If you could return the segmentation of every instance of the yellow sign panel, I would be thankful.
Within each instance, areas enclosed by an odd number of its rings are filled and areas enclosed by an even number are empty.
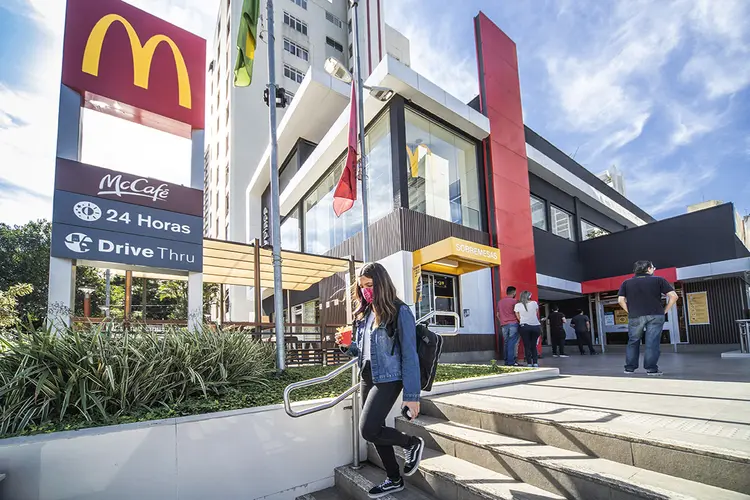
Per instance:
[[[446,274],[458,275],[489,267],[495,267],[500,265],[500,252],[497,248],[463,240],[454,237],[450,237],[414,252],[414,266],[420,265],[426,271],[440,272]]]
[[[700,292],[688,293],[686,294],[688,310],[688,319],[690,325],[706,325],[710,324],[707,293],[706,291]]]
[[[130,22],[119,14],[109,14],[99,20],[91,32],[87,41],[83,57],[82,72],[98,77],[100,59],[105,36],[113,23],[118,22],[124,26],[130,41],[133,56],[134,72],[134,85],[148,90],[152,60],[156,49],[162,42],[167,43],[171,49],[175,60],[178,80],[179,105],[190,110],[192,106],[192,96],[187,66],[180,50],[172,39],[165,35],[155,35],[150,38],[142,46],[140,38]]]
[[[614,311],[615,324],[618,325],[627,325],[629,321],[628,320],[628,314],[625,310],[621,309],[618,309]]]
[[[413,267],[413,275],[412,275],[414,294],[414,299],[415,303],[421,302],[421,276],[422,270],[420,265],[418,265]]]

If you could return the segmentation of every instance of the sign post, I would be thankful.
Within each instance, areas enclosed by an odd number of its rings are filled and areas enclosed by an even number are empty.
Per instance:
[[[51,248],[48,305],[48,324],[69,325],[74,305],[76,264],[117,267],[128,271],[146,267],[188,276],[188,295],[189,327],[198,327],[202,320],[202,200],[204,158],[205,40],[119,0],[67,0],[59,113],[52,243]],[[192,140],[190,188],[104,169],[80,163],[82,106],[187,138]]]

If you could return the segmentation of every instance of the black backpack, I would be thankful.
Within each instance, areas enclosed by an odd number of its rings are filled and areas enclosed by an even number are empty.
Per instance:
[[[430,391],[434,382],[436,374],[438,362],[442,351],[443,344],[443,340],[442,336],[430,330],[423,324],[416,324],[416,331],[417,354],[419,362],[421,389],[424,391]],[[394,340],[391,356],[394,354],[396,343],[400,343],[396,325],[398,325],[398,314],[392,329]]]

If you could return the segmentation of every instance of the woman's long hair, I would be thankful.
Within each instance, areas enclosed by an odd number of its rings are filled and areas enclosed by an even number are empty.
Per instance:
[[[397,316],[399,308],[401,302],[397,295],[397,291],[386,269],[380,263],[368,263],[363,266],[358,273],[358,277],[366,277],[372,279],[373,283],[373,297],[372,308],[380,325],[388,325],[394,322]],[[371,306],[365,301],[358,280],[355,285],[354,296],[356,303],[354,317],[358,320],[364,319],[369,312]]]
[[[520,296],[520,297],[519,301],[523,304],[526,311],[528,311],[528,302],[530,301],[531,297],[531,292],[527,291],[523,291]]]

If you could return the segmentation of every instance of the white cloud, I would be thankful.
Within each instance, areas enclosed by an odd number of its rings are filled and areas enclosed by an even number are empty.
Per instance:
[[[714,166],[698,165],[683,165],[674,169],[647,169],[630,171],[633,175],[628,181],[628,191],[637,193],[638,197],[644,200],[644,209],[652,215],[656,215],[679,208],[685,208],[691,195],[697,192],[716,176],[717,171]]]
[[[673,148],[690,144],[699,137],[715,130],[723,121],[727,113],[721,113],[711,110],[704,112],[698,112],[676,102],[672,102],[668,107],[674,123],[674,128],[670,137],[670,143]]]
[[[410,41],[410,54],[411,66],[414,70],[464,102],[468,102],[478,94],[477,62],[471,57],[461,57],[456,47],[458,36],[456,35],[455,20],[444,16],[427,20],[423,17],[413,15],[417,10],[417,0],[397,0],[389,2],[386,11],[386,22],[407,37]]]

